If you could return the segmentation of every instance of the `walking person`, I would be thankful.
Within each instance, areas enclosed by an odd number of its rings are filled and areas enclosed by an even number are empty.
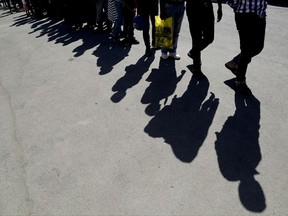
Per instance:
[[[29,0],[21,0],[23,6],[23,10],[24,10],[27,16],[29,16],[33,14],[33,13],[30,7]]]
[[[252,95],[252,92],[246,83],[246,75],[248,64],[251,62],[252,58],[260,53],[264,47],[265,34],[266,24],[266,14],[267,4],[266,0],[231,0],[227,3],[233,8],[235,14],[235,18],[236,26],[238,31],[240,42],[240,53],[230,61],[225,64],[226,68],[230,70],[236,77],[235,89],[238,93],[248,95]]]
[[[193,59],[193,73],[196,77],[200,78],[205,77],[201,70],[201,53],[207,46],[213,42],[214,38],[214,25],[215,19],[212,2],[211,0],[188,0],[186,4],[186,12],[188,19],[189,24],[189,28],[192,40],[192,49],[188,52],[188,56]],[[222,19],[222,9],[221,0],[217,0],[218,7],[217,14],[217,23]]]
[[[160,0],[160,17],[163,21],[164,20],[169,17],[172,17],[173,23],[173,47],[172,49],[164,48],[161,49],[161,58],[163,59],[167,59],[170,57],[176,60],[180,60],[180,56],[177,52],[177,47],[179,34],[181,27],[184,15],[185,10],[185,6],[184,1],[186,0]],[[192,0],[190,1],[194,1],[196,0]]]
[[[151,46],[150,33],[149,35],[150,29],[150,22],[151,20],[152,38],[152,47],[155,48],[155,31],[156,33],[155,24],[155,16],[158,15],[159,6],[158,0],[135,0],[136,4],[137,11],[137,15],[140,15],[143,19],[145,23],[145,26],[143,30],[143,39],[146,47],[145,54],[148,57],[152,55]]]

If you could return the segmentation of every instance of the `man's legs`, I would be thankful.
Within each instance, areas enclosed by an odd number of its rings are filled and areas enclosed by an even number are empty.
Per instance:
[[[236,76],[236,87],[238,86],[239,93],[250,94],[252,93],[246,84],[246,74],[248,65],[251,61],[252,57],[258,55],[262,50],[264,46],[265,32],[266,24],[266,20],[261,18],[257,14],[251,13],[245,14],[235,13],[235,19],[240,41],[240,50],[241,50],[240,54],[231,61],[224,65],[233,72]],[[233,61],[234,63],[233,68],[229,68],[228,65],[230,62],[232,66]]]
[[[207,5],[196,3],[187,2],[187,10],[186,8],[189,25],[190,32],[192,40],[192,49],[189,51],[188,56],[193,59],[193,63],[194,67],[195,68],[199,70],[201,69],[201,51],[207,47],[207,46],[213,42],[214,38],[214,15],[212,3]]]
[[[181,5],[177,5],[175,13],[173,17],[173,48],[172,52],[175,53],[176,53],[177,49],[179,35],[181,28],[184,15],[185,9],[185,8],[184,4],[179,4]]]
[[[200,46],[201,51],[205,49],[208,45],[212,43],[214,39],[214,25],[215,19],[214,15],[213,6],[211,2],[208,2],[204,7],[202,30],[203,29],[201,44],[201,48]]]
[[[251,61],[252,57],[258,55],[262,50],[264,46],[265,32],[266,23],[265,19],[261,19],[258,15],[254,14],[235,14],[235,18],[238,31],[240,40],[240,48],[241,52],[239,58],[237,73],[236,77],[237,81],[246,81],[246,74],[248,65]]]
[[[149,18],[150,16],[148,12],[149,11],[145,11],[145,12],[142,16],[146,24],[146,25],[143,30],[142,33],[143,31],[143,38],[146,49],[145,54],[147,56],[151,56],[152,53],[150,47],[150,33],[149,35],[150,27]]]
[[[124,16],[124,31],[126,38],[125,36],[124,43],[126,45],[139,44],[139,41],[136,40],[134,36],[133,17],[134,19],[135,13],[135,12],[130,10],[126,7],[124,7],[124,12],[123,10]]]
[[[188,52],[188,56],[193,59],[193,65],[194,69],[200,70],[201,66],[201,53],[200,55],[201,49],[201,40],[202,36],[201,21],[201,16],[202,10],[201,12],[200,4],[190,1],[186,3],[186,12],[188,20],[190,33],[192,40],[192,49]]]

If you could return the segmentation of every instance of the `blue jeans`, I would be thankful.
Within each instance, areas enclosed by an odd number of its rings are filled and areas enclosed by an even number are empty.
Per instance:
[[[165,6],[167,17],[172,17],[173,23],[173,48],[172,50],[167,48],[162,48],[162,53],[167,53],[168,51],[171,52],[176,53],[178,41],[179,33],[181,28],[183,17],[184,17],[185,7],[184,3],[178,4],[170,4],[166,3]]]

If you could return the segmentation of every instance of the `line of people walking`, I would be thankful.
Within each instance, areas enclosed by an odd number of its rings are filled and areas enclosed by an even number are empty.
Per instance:
[[[201,69],[202,62],[201,59],[201,53],[207,46],[213,42],[214,38],[214,31],[215,19],[212,0],[133,0],[115,0],[117,3],[117,10],[119,15],[117,18],[115,28],[112,36],[115,41],[119,41],[120,33],[119,26],[122,22],[122,13],[118,11],[123,7],[127,9],[123,10],[124,17],[124,28],[128,33],[125,38],[129,44],[138,44],[138,42],[134,37],[133,30],[133,18],[136,14],[142,16],[147,25],[143,28],[143,38],[146,49],[144,54],[149,57],[152,53],[150,47],[158,49],[155,45],[155,18],[159,10],[161,19],[164,20],[169,17],[172,17],[173,23],[173,44],[172,48],[161,47],[161,58],[166,59],[171,58],[176,60],[180,60],[180,56],[177,52],[178,37],[181,30],[182,21],[186,10],[192,42],[191,50],[188,52],[188,56],[193,60],[193,75],[198,79],[206,78]],[[237,92],[251,96],[252,92],[246,83],[246,74],[248,66],[254,56],[258,55],[262,50],[264,46],[264,42],[266,25],[266,12],[267,4],[266,0],[228,0],[228,4],[234,9],[236,26],[239,34],[240,44],[240,53],[224,65],[236,76],[236,80],[234,88]],[[216,0],[218,8],[217,11],[217,22],[221,21],[223,14],[221,0]],[[151,38],[152,44],[150,42],[150,23],[152,36]],[[160,2],[160,10],[157,8]]]
[[[45,13],[62,18],[73,27],[80,28],[85,27],[90,28],[97,32],[101,32],[105,31],[110,33],[110,37],[114,43],[121,43],[126,46],[136,45],[140,43],[134,36],[134,18],[136,15],[141,16],[145,24],[142,30],[145,47],[145,54],[148,58],[153,54],[153,50],[161,49],[161,58],[165,60],[168,59],[180,60],[180,56],[177,51],[179,35],[181,31],[182,21],[186,10],[192,42],[191,47],[187,54],[193,60],[193,68],[192,72],[195,77],[199,79],[206,78],[201,69],[202,62],[200,53],[214,41],[214,32],[215,18],[212,0],[87,0],[83,1],[71,0],[21,0],[22,5],[26,5],[26,13],[31,6],[31,13],[33,13],[38,17],[42,17]],[[234,89],[241,94],[249,95],[253,94],[246,83],[246,74],[248,66],[254,56],[258,55],[262,50],[264,45],[266,22],[266,12],[267,4],[266,0],[228,0],[228,4],[234,10],[236,26],[239,34],[240,46],[240,52],[230,61],[224,65],[235,75],[236,79]],[[158,47],[155,43],[156,39],[155,30],[155,15],[159,15],[162,20],[172,17],[173,33],[173,43],[172,48]],[[221,0],[215,0],[217,4],[217,22],[221,21],[223,15]]]

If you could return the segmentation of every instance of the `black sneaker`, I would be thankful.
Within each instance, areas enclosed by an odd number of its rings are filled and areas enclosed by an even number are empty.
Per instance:
[[[240,81],[236,81],[236,85],[235,88],[236,92],[240,93],[238,94],[247,95],[252,95],[252,91],[250,89],[247,85],[245,81],[239,82]]]

